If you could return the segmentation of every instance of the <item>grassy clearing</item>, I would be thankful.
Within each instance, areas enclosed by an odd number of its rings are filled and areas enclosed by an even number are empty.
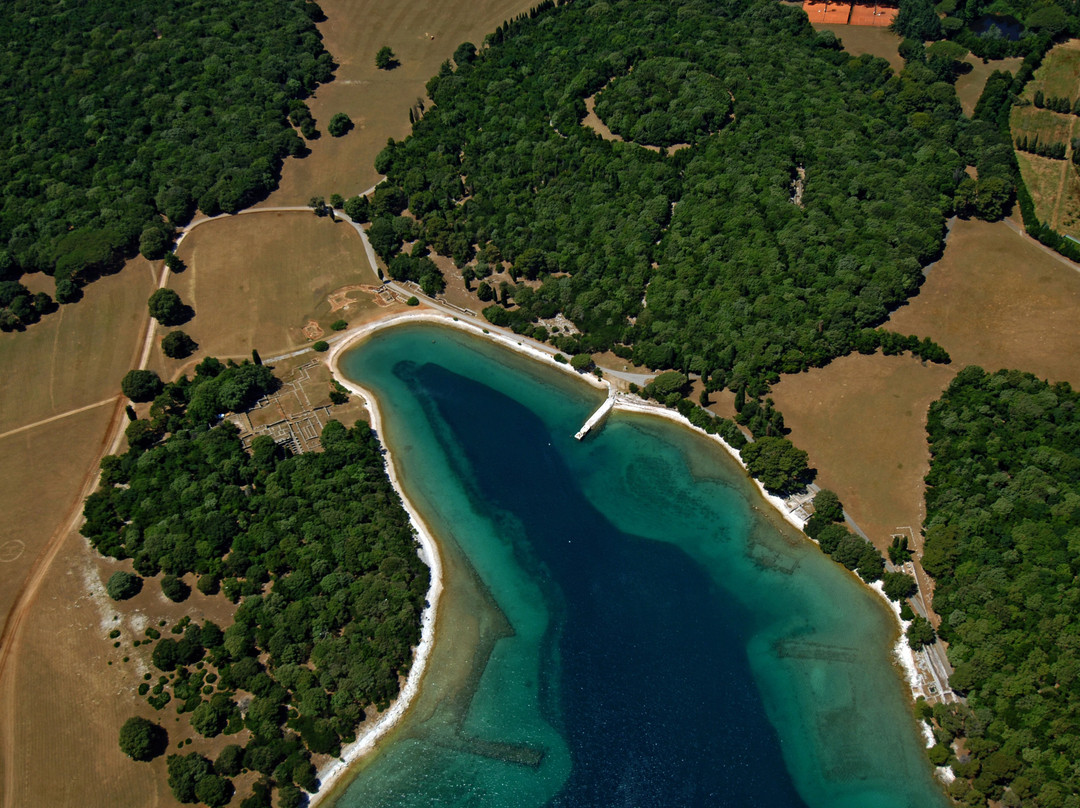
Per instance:
[[[115,407],[107,404],[45,426],[0,439],[0,510],[5,516],[0,522],[0,630],[2,630],[18,592],[42,549],[52,535],[62,527],[81,490],[86,472],[102,448],[102,439]]]
[[[132,261],[118,274],[99,280],[85,288],[85,299],[73,305],[66,306],[21,333],[0,333],[0,376],[8,393],[0,397],[0,433],[118,394],[120,379],[137,359],[137,345],[147,314],[146,302],[155,285],[149,263],[140,258]]]
[[[925,430],[928,405],[940,395],[955,373],[955,367],[924,364],[909,356],[860,355],[854,354],[803,374],[783,377],[771,394],[791,430],[791,439],[809,454],[812,465],[819,469],[818,484],[836,490],[848,511],[881,550],[885,548],[898,525],[921,526],[923,511],[923,479],[930,466]]]
[[[947,348],[957,368],[976,363],[988,371],[1016,367],[1046,379],[1080,385],[1080,329],[1075,328],[1080,309],[1080,272],[1002,223],[956,221],[943,257],[932,269],[919,295],[895,313],[886,327],[902,332],[929,336]]]
[[[1036,91],[1041,90],[1048,96],[1065,96],[1075,101],[1080,84],[1080,40],[1071,40],[1052,49],[1045,58],[1030,82],[1026,85],[1023,97],[1031,99]]]
[[[1077,172],[1071,164],[1071,146],[1066,161],[1056,161],[1018,151],[1017,155],[1023,179],[1034,200],[1037,216],[1059,231],[1072,235],[1080,235],[1080,196],[1077,192]],[[1080,85],[1080,40],[1070,40],[1050,52],[1025,88],[1022,97],[1024,101],[1031,102],[1039,90],[1047,97],[1066,97],[1075,102]],[[1077,130],[1077,115],[1055,113],[1029,105],[1014,107],[1010,117],[1010,126],[1013,139],[1038,137],[1041,143],[1070,143]]]
[[[301,160],[287,160],[280,187],[264,205],[305,204],[312,195],[355,194],[372,186],[381,178],[373,169],[374,157],[383,149],[389,136],[401,140],[410,132],[409,109],[425,96],[425,84],[464,40],[480,46],[484,36],[506,20],[535,6],[535,0],[453,0],[437,3],[408,0],[390,6],[368,0],[358,3],[343,0],[328,0],[320,4],[328,19],[319,25],[326,47],[340,65],[334,81],[320,88],[308,103],[323,135],[309,144],[312,154]],[[357,128],[339,139],[325,133],[326,124],[337,111],[348,114]],[[394,70],[377,70],[374,65],[375,52],[384,45],[391,46],[401,65]]]
[[[1077,235],[1077,213],[1080,209],[1080,196],[1076,195],[1077,171],[1068,161],[1060,161],[1018,151],[1017,157],[1022,176],[1034,202],[1037,216],[1061,232]]]
[[[1008,71],[1014,75],[1022,63],[1022,58],[1010,58],[985,62],[969,53],[964,61],[973,67],[971,71],[959,76],[955,84],[955,89],[963,111],[966,115],[971,116],[988,78],[996,70]]]
[[[897,51],[902,39],[886,28],[859,26],[852,26],[844,24],[815,24],[815,30],[828,30],[835,34],[842,42],[845,50],[855,56],[866,53],[885,59],[898,74],[905,64]]]
[[[144,628],[165,619],[171,627],[183,614],[228,625],[233,605],[223,598],[206,599],[195,589],[187,602],[175,605],[164,598],[156,581],[148,580],[143,591],[120,612],[106,596],[91,594],[86,580],[103,583],[117,566],[96,557],[79,537],[70,536],[23,629],[20,652],[5,680],[3,708],[11,719],[10,752],[7,757],[17,774],[10,785],[11,805],[116,805],[171,806],[176,804],[168,790],[164,755],[148,764],[134,764],[120,752],[117,742],[120,725],[136,713],[159,723],[169,732],[170,753],[178,751],[177,743],[193,735],[185,715],[178,719],[173,703],[156,712],[135,691],[145,672],[158,673],[149,663],[149,647],[132,648],[132,641],[143,637]],[[213,751],[236,741],[236,736],[216,738]],[[122,631],[119,649],[107,635],[114,626]]]
[[[772,394],[798,445],[808,451],[812,462],[820,471],[819,484],[836,490],[853,516],[878,544],[900,525],[920,526],[923,513],[923,480],[929,460],[925,431],[926,410],[961,367],[975,363],[987,369],[1020,368],[1047,379],[1080,385],[1080,331],[1074,326],[1080,309],[1080,273],[1002,223],[956,221],[943,258],[933,266],[920,294],[894,314],[887,328],[932,337],[952,354],[951,366],[923,365],[913,358],[851,355],[804,374],[784,377]]]
[[[309,340],[302,330],[312,319],[328,334],[330,323],[350,312],[332,312],[326,296],[348,284],[379,284],[379,280],[369,268],[359,235],[348,224],[314,216],[308,212],[270,212],[263,214],[237,216],[202,225],[186,238],[179,252],[188,269],[170,279],[169,285],[197,312],[193,320],[179,327],[199,343],[198,356],[249,357],[254,347],[264,358],[308,344]],[[158,348],[151,353],[161,372],[173,375],[186,362],[166,359]],[[369,296],[357,295],[356,309],[374,305]],[[159,339],[168,330],[159,328]]]

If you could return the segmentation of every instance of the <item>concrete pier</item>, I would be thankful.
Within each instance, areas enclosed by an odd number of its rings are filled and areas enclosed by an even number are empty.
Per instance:
[[[615,397],[609,396],[603,403],[590,417],[575,435],[575,439],[580,441],[595,427],[599,424],[602,420],[610,411],[614,405],[615,401]]]

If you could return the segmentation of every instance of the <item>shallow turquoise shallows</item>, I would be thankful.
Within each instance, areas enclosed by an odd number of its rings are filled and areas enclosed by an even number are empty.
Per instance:
[[[754,806],[758,808],[937,808],[947,804],[925,755],[900,676],[888,658],[895,634],[890,614],[878,599],[797,532],[777,520],[735,463],[714,443],[658,417],[617,413],[582,443],[572,437],[604,395],[580,381],[469,334],[432,324],[413,324],[384,330],[342,357],[342,371],[377,396],[383,416],[381,437],[394,453],[403,486],[438,538],[447,565],[435,647],[416,707],[365,764],[337,803],[338,808],[388,806]]]

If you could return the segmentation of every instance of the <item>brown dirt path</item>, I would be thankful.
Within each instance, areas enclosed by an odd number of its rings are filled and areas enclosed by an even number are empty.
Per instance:
[[[18,648],[20,633],[52,564],[66,541],[77,529],[82,519],[82,502],[97,486],[100,471],[96,463],[85,473],[79,494],[71,505],[61,525],[52,535],[41,552],[19,591],[14,605],[9,613],[0,636],[0,703],[3,707],[0,722],[0,746],[3,750],[3,805],[12,808],[20,804],[16,799],[15,730],[13,723],[19,696],[15,678],[8,669]],[[122,433],[121,426],[125,417],[123,401],[118,399],[108,426],[99,446],[98,461],[113,449]]]

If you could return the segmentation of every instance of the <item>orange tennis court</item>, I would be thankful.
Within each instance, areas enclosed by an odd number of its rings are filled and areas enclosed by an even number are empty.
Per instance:
[[[898,11],[896,5],[890,3],[864,2],[829,2],[829,0],[805,0],[802,6],[812,24],[847,24],[860,26],[885,27],[890,26]]]
[[[803,9],[807,14],[812,24],[848,24],[851,8],[850,2],[823,2],[811,0],[806,0],[803,5]]]
[[[854,25],[884,27],[889,26],[898,13],[898,8],[888,4],[866,3],[855,3],[852,7],[849,19],[849,24]]]

